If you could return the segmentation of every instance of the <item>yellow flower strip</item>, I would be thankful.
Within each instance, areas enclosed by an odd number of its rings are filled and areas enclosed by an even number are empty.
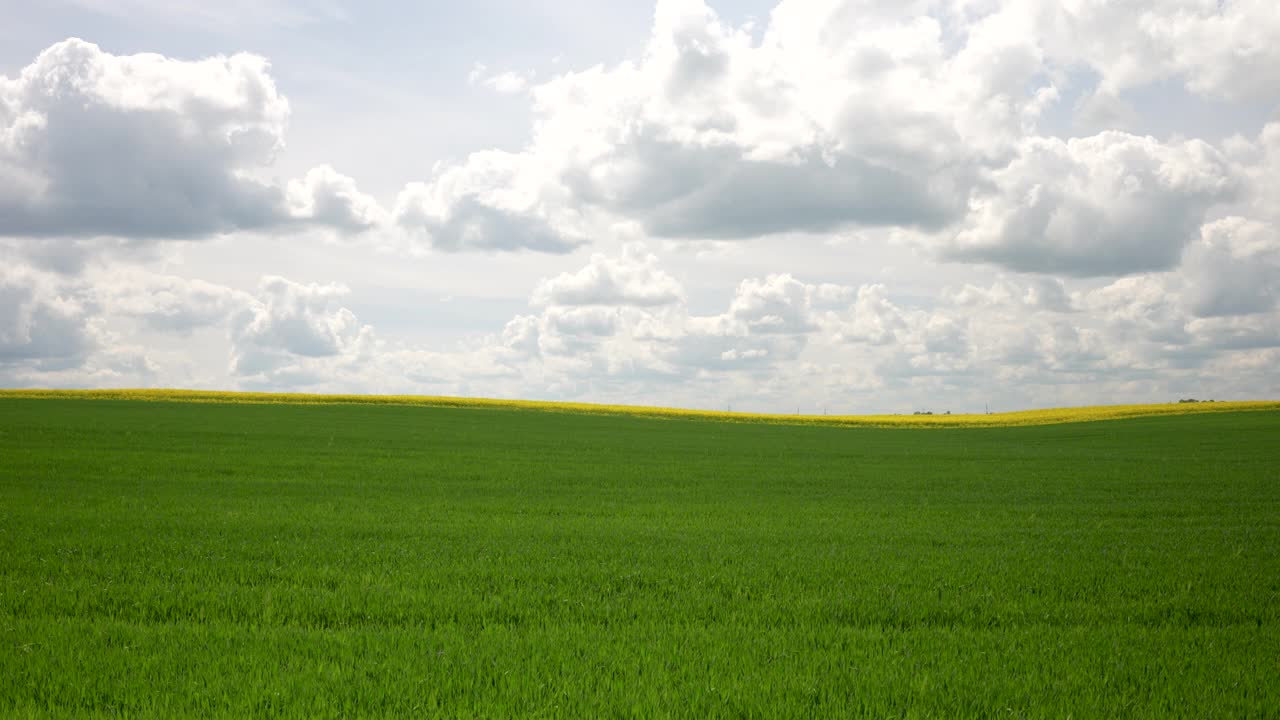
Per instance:
[[[654,418],[695,419],[735,422],[852,427],[999,427],[1110,420],[1135,417],[1243,411],[1280,411],[1280,401],[1238,401],[1100,406],[1046,409],[988,414],[924,415],[796,415],[726,412],[655,407],[559,402],[406,395],[342,395],[147,389],[79,390],[19,389],[0,391],[0,398],[97,399],[184,402],[275,404],[328,404],[395,405],[480,409],[517,409],[585,414],[618,415]]]

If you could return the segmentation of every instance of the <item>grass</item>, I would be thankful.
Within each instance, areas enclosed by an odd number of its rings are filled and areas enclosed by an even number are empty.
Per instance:
[[[334,404],[255,404],[67,398],[56,400],[0,395],[0,715],[8,717],[802,717],[1275,718],[1280,695],[1280,411],[1226,412],[1024,427],[960,428],[924,432],[466,407]]]

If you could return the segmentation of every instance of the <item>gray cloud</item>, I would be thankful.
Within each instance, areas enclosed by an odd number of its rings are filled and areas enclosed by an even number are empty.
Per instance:
[[[566,183],[582,198],[622,215],[640,219],[649,233],[659,237],[729,239],[798,231],[820,233],[851,224],[939,228],[962,215],[967,203],[967,180],[956,177],[922,177],[840,152],[825,159],[817,149],[806,150],[786,160],[751,160],[739,147],[699,148],[646,140],[614,150],[622,156],[609,159],[623,169],[604,182],[592,180],[592,170],[574,169],[566,174]]]

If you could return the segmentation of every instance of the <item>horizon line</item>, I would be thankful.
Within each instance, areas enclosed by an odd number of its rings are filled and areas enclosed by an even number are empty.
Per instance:
[[[1280,400],[1217,401],[1181,400],[1160,403],[1076,406],[984,413],[946,413],[796,414],[727,411],[606,403],[401,394],[320,393],[200,390],[169,388],[74,389],[33,388],[0,388],[0,398],[117,400],[235,404],[332,405],[384,405],[464,409],[523,410],[593,415],[837,427],[996,427],[1058,424],[1144,417],[1244,411],[1280,410]]]

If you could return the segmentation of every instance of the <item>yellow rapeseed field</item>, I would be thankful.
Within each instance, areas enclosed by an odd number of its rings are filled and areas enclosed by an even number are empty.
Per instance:
[[[433,396],[275,393],[150,389],[78,390],[21,389],[0,391],[0,398],[109,399],[184,402],[278,404],[351,404],[396,405],[482,409],[518,409],[585,414],[620,415],[656,418],[701,419],[736,422],[853,427],[904,427],[927,428],[960,427],[999,427],[1109,420],[1135,417],[1220,412],[1280,410],[1280,401],[1236,401],[1076,407],[984,414],[924,415],[793,415],[712,411],[640,406]]]

